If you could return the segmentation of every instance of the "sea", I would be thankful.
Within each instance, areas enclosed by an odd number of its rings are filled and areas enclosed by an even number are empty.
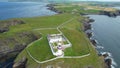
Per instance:
[[[45,6],[49,3],[37,2],[0,2],[0,20],[3,20],[12,18],[16,18],[29,17],[44,16],[56,14],[56,13],[47,9],[49,8]]]
[[[93,38],[97,40],[98,44],[98,48],[97,49],[98,51],[103,53],[105,52],[109,53],[110,57],[110,59],[111,57],[113,61],[112,64],[112,68],[120,68],[120,29],[119,31],[120,27],[120,16],[116,17],[117,18],[110,17],[103,15],[87,15],[91,18],[95,20],[96,21],[92,23],[92,26]],[[38,2],[40,3],[32,2],[0,2],[0,20],[4,20],[14,18],[20,18],[31,17],[44,16],[57,14],[55,12],[48,10],[46,6],[49,3]],[[11,68],[11,65],[8,64],[11,64],[13,62],[14,58],[12,58],[4,63],[0,63],[0,68],[2,68],[6,65],[8,65],[8,67],[6,68]],[[120,9],[119,7],[115,7],[119,9]]]
[[[97,50],[101,53],[108,53],[110,58],[112,59],[112,68],[120,68],[120,16],[116,17],[117,18],[111,17],[110,17],[103,15],[88,15],[90,18],[95,20],[96,21],[92,23],[92,29],[91,31],[93,32],[93,36],[92,38],[96,40],[98,42],[97,47],[98,47]]]

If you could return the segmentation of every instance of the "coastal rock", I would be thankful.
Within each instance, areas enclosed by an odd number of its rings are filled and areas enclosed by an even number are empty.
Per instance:
[[[0,24],[0,33],[3,33],[9,31],[9,27],[12,26],[18,25],[21,24],[25,24],[25,22],[21,20],[13,19],[12,20],[6,21],[1,21]]]
[[[97,43],[96,40],[91,40],[91,43],[96,46]]]
[[[83,23],[83,27],[84,25],[83,31],[86,31],[91,29],[92,27],[91,28],[91,23],[95,21],[94,19],[89,19],[91,18],[87,17],[82,21]]]
[[[18,62],[14,63],[13,68],[26,68],[26,64],[28,59],[25,57],[24,57]]]
[[[94,19],[89,19],[91,18],[87,17],[86,18],[84,21],[84,23],[91,23],[95,21]]]
[[[33,33],[30,32],[22,32],[22,33],[19,33],[15,35],[14,37],[9,37],[4,39],[0,39],[0,53],[8,53],[9,52],[17,51],[17,50],[19,51],[23,49],[30,43],[36,40],[39,38],[35,35]],[[9,47],[11,43],[12,44],[12,48]],[[21,40],[26,39],[26,41],[21,41]],[[16,37],[18,37],[16,38]],[[18,38],[18,39],[17,39]],[[20,42],[21,41],[21,42]]]
[[[89,19],[89,22],[94,22],[96,20],[92,19]]]
[[[11,58],[16,57],[16,55],[20,53],[27,45],[36,40],[40,38],[40,36],[33,34],[35,33],[29,32],[19,32],[21,33],[17,33],[13,36],[7,38],[1,39],[0,37],[0,63],[2,63],[6,61],[7,59]],[[22,41],[23,40],[25,41]]]
[[[47,6],[49,10],[53,11],[60,14],[64,12],[63,11],[57,10],[54,6],[56,5],[54,4],[48,4]]]
[[[105,62],[107,66],[107,68],[111,68],[112,62],[112,60],[108,58],[108,59],[105,60]]]
[[[84,31],[88,30],[92,28],[91,25],[92,24],[87,23],[83,23],[84,27]]]
[[[88,37],[88,38],[92,37],[92,32],[88,32],[86,33]]]
[[[14,19],[7,22],[9,22],[9,25],[14,26],[20,24],[25,24],[25,22],[21,20]]]
[[[104,68],[111,68],[112,63],[112,59],[111,59],[109,54],[106,52],[100,54],[104,57],[105,66],[107,66]]]
[[[101,15],[106,15],[110,17],[115,17],[120,15],[120,10],[118,10],[114,12],[106,11],[100,11],[99,15],[100,14]]]
[[[103,54],[104,59],[105,58],[109,56],[107,52],[106,54]]]
[[[9,29],[10,28],[6,27],[1,28],[0,26],[0,33],[3,33],[8,31]]]

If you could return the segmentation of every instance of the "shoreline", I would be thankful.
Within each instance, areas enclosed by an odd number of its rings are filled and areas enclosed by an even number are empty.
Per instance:
[[[108,57],[112,56],[109,54],[109,52],[106,52],[104,54],[102,52],[100,52],[97,49],[103,49],[104,47],[101,46],[98,46],[99,42],[95,39],[91,37],[94,37],[94,34],[93,31],[91,31],[91,30],[93,30],[92,26],[91,26],[93,22],[95,21],[94,19],[90,19],[90,17],[85,17],[89,19],[83,22],[83,26],[84,26],[83,30],[86,35],[89,38],[90,41],[94,46],[96,48],[96,51],[98,51],[98,55],[101,56],[104,58],[103,60],[104,60],[104,62],[107,67],[107,68],[114,68],[114,63],[115,63],[113,58],[111,57],[111,58]],[[110,12],[110,11],[101,11],[98,14],[94,14],[94,15],[105,15],[105,16],[112,17],[116,18],[117,16],[120,16],[120,10],[119,9],[116,9],[116,11],[115,12]],[[60,14],[65,12],[60,11],[55,8],[54,8],[55,5],[54,4],[48,4],[47,7],[50,7],[48,9],[57,13]],[[84,14],[82,15],[84,17],[85,15],[90,15],[90,14]],[[90,30],[88,31],[88,30]],[[88,32],[87,31],[88,31]],[[90,31],[90,32],[89,32]]]
[[[120,16],[120,10],[118,9],[114,10],[116,11],[106,11],[102,10],[101,12],[101,9],[98,13],[94,13],[94,15],[104,15],[110,17],[112,17],[116,18],[114,17]],[[50,10],[59,14],[64,13],[64,11],[57,10],[54,6],[56,6],[56,4],[48,4],[45,6],[49,8],[47,9]],[[91,15],[92,13],[83,14],[85,13],[79,15],[84,15],[82,16],[87,15]]]
[[[90,19],[90,17],[86,17],[84,21],[82,22],[83,24],[83,32],[85,33],[89,40],[93,45],[94,46],[97,52],[99,51],[96,49],[97,47],[98,41],[95,39],[90,38],[94,35],[92,31],[91,30],[93,30],[92,25],[91,27],[92,23],[96,20],[93,19]],[[52,4],[48,4],[47,6],[49,11],[50,10],[59,14],[63,13],[65,12],[60,11],[53,7],[56,5]],[[104,57],[103,61],[104,59],[105,68],[107,66],[109,68],[113,67],[111,65],[112,65],[111,62],[113,61],[109,62],[109,60],[110,60],[112,59],[108,59],[108,61],[106,61],[110,63],[110,66],[108,65],[107,64],[105,61],[106,58],[103,56],[107,54],[107,53],[99,56],[99,52],[98,54],[99,58],[100,56]],[[116,17],[114,16],[113,16],[105,15],[110,17]],[[102,15],[102,14],[96,14],[98,15]],[[92,32],[87,31],[89,32],[86,31],[89,30]],[[87,14],[81,16],[83,16],[83,17]],[[89,15],[88,13],[87,15]],[[103,14],[104,15],[106,14]],[[101,46],[101,48],[102,48],[102,47]]]
[[[98,52],[98,55],[103,57],[104,62],[107,67],[108,68],[114,68],[114,64],[115,66],[116,64],[114,60],[109,52],[101,52],[97,50],[97,47],[99,49],[103,48],[101,49],[105,48],[101,46],[98,46],[99,42],[95,39],[91,37],[94,37],[94,32],[90,30],[92,30],[93,29],[91,25],[92,25],[92,22],[93,24],[95,20],[91,22],[90,21],[88,22],[89,21],[84,21],[83,24],[84,28],[84,32],[89,39],[91,43],[92,43]],[[89,20],[91,20],[90,17],[85,17]]]

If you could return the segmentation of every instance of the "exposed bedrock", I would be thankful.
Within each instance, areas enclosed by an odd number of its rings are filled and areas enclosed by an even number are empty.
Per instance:
[[[105,62],[107,66],[105,67],[109,68],[113,68],[110,66],[112,65],[112,61],[109,57],[108,59],[105,59]]]
[[[0,33],[3,33],[8,31],[10,29],[7,27],[0,27]]]
[[[56,5],[54,4],[48,4],[47,6],[49,10],[53,11],[60,14],[61,13],[63,13],[63,11],[57,10],[54,6]]]
[[[83,23],[84,27],[84,31],[86,31],[92,28],[91,25],[92,24],[87,23]]]
[[[23,24],[25,24],[24,21],[15,19],[11,19],[13,20],[4,21],[0,21],[0,33],[3,33],[9,31],[9,27],[12,26]]]
[[[13,68],[26,68],[26,64],[28,59],[25,57],[24,57],[20,60],[18,61],[20,62],[14,63]]]
[[[105,65],[106,63],[106,68],[111,68],[112,63],[112,59],[108,57],[110,56],[108,55],[110,54],[106,53],[102,55],[104,57]]]
[[[88,32],[86,33],[88,38],[91,38],[92,36],[92,32]]]
[[[94,19],[90,19],[89,17],[86,17],[83,22],[83,26],[84,26],[83,30],[86,31],[91,29],[92,27],[91,28],[91,23],[95,21]]]
[[[120,10],[118,10],[113,12],[107,11],[100,11],[100,15],[106,15],[110,17],[115,17],[120,15]]]
[[[40,38],[40,37],[31,32],[22,32],[20,33],[19,33],[15,35],[4,39],[0,38],[0,63],[4,62],[8,59],[14,57],[22,51],[27,45],[36,40]]]
[[[92,39],[94,40],[90,40],[93,45],[96,46],[97,43],[96,40]]]

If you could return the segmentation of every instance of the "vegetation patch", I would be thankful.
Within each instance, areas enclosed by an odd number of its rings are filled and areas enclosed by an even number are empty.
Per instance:
[[[52,54],[50,47],[48,43],[47,36],[48,34],[59,33],[57,30],[58,29],[53,29],[51,30],[42,30],[38,31],[42,34],[42,38],[39,40],[35,42],[31,45],[29,45],[31,46],[26,49],[30,52],[31,56],[32,56],[37,60],[41,62],[47,60],[54,58],[56,57]]]
[[[85,35],[82,30],[82,23],[78,21],[82,21],[84,18],[85,17],[81,17],[75,16],[71,14],[60,14],[58,15],[57,15],[49,17],[45,17],[43,18],[47,18],[45,21],[39,22],[40,23],[45,22],[43,23],[47,22],[46,25],[44,23],[44,27],[43,26],[43,24],[39,25],[39,27],[33,27],[36,28],[35,32],[39,32],[43,35],[42,36],[41,40],[36,41],[25,50],[23,50],[23,52],[19,54],[17,58],[16,59],[16,63],[21,57],[26,56],[28,59],[27,66],[28,68],[39,67],[39,66],[45,68],[49,66],[56,67],[54,68],[58,67],[67,68],[67,67],[74,68],[83,68],[90,67],[99,68],[103,68],[100,66],[102,63],[97,55],[95,50],[92,46],[92,45],[89,41]],[[72,44],[72,47],[65,50],[65,56],[80,56],[85,55],[89,53],[90,53],[90,55],[86,57],[80,58],[64,58],[58,59],[41,64],[36,63],[28,54],[26,51],[27,49],[33,57],[39,61],[43,61],[48,60],[56,57],[52,55],[52,53],[49,46],[47,38],[48,33],[49,34],[54,34],[59,33],[58,30],[54,29],[45,29],[43,30],[40,28],[46,28],[56,27],[65,22],[71,19],[71,18],[75,18],[73,20],[67,23],[66,23],[60,27],[59,28],[67,38]],[[59,18],[54,20],[54,24],[52,20],[55,18],[57,17],[55,16],[59,16]],[[26,22],[30,22],[31,18],[27,18]],[[32,23],[33,22],[36,21],[36,19],[35,21],[33,17]],[[38,26],[38,24],[37,22],[36,25],[33,26]],[[46,21],[48,18],[49,21],[49,22]],[[40,19],[42,18],[38,19],[41,21]],[[51,20],[49,20],[50,17]],[[47,25],[48,22],[49,25]],[[22,20],[24,20],[23,18]],[[73,62],[74,60],[74,64]],[[99,61],[101,62],[98,62]]]

